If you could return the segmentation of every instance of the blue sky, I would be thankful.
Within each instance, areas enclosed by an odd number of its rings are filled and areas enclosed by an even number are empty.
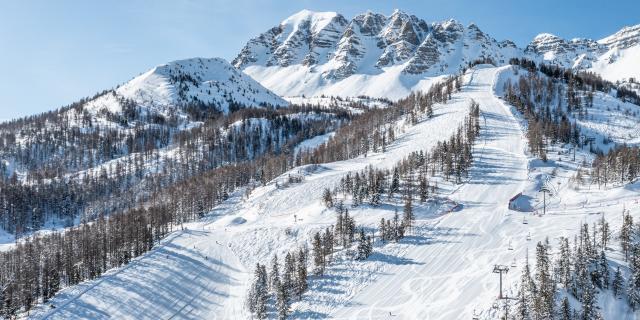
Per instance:
[[[98,1],[36,0],[30,1],[0,1],[0,119],[7,119],[51,110],[124,82],[154,66],[172,60],[197,56],[232,59],[248,39],[276,25],[286,17],[302,9],[321,11],[336,11],[350,18],[367,10],[389,14],[396,8],[409,12],[429,21],[453,18],[466,24],[474,22],[483,30],[499,40],[510,39],[524,47],[537,33],[550,32],[566,38],[585,37],[598,39],[613,33],[624,26],[640,24],[640,1],[625,0],[608,2],[563,0],[511,1],[486,0],[454,1],[437,0],[429,1],[363,1],[335,0],[313,1],[308,0],[280,1],[217,0],[209,1],[184,0],[162,1],[140,0],[118,1]]]

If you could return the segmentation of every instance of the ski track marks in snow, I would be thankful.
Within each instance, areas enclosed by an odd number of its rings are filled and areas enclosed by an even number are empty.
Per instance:
[[[282,253],[297,247],[310,236],[312,231],[324,228],[334,223],[334,214],[327,211],[320,202],[321,191],[326,187],[334,187],[346,173],[361,170],[370,165],[389,168],[411,152],[429,149],[439,141],[449,138],[462,122],[470,104],[466,93],[455,94],[449,104],[434,106],[434,117],[407,128],[387,149],[385,153],[371,153],[365,157],[321,165],[317,170],[307,174],[304,182],[279,189],[272,183],[254,190],[249,199],[240,199],[240,195],[233,198],[234,203],[225,204],[204,220],[184,225],[190,230],[178,231],[151,251],[121,269],[115,270],[98,279],[65,289],[46,305],[41,305],[32,312],[33,318],[50,319],[83,318],[98,319],[112,317],[127,319],[212,318],[247,318],[243,306],[245,294],[256,261],[266,262],[274,252]],[[285,235],[284,228],[293,229],[297,236],[293,240]],[[293,225],[293,215],[297,215],[302,223]],[[378,215],[370,224],[375,225],[380,220]],[[366,223],[360,217],[356,216],[358,223]],[[55,309],[49,309],[49,305],[56,305]],[[288,174],[284,174],[279,180],[285,179]],[[300,168],[291,171],[299,172]]]
[[[281,259],[285,253],[309,242],[311,234],[334,223],[335,215],[320,203],[322,189],[334,187],[347,172],[362,170],[369,165],[388,169],[412,151],[427,150],[453,134],[467,113],[470,100],[475,99],[481,106],[481,133],[474,150],[474,161],[469,180],[441,195],[464,205],[462,210],[443,215],[442,203],[435,201],[416,205],[417,227],[413,234],[400,242],[376,247],[372,256],[364,262],[354,261],[338,254],[324,277],[310,276],[310,291],[293,304],[294,318],[375,319],[461,319],[477,315],[484,319],[496,318],[489,308],[495,300],[498,290],[497,276],[491,272],[494,264],[518,264],[504,279],[505,292],[511,296],[527,251],[548,235],[553,245],[558,236],[572,236],[581,221],[590,222],[601,216],[584,214],[585,207],[594,206],[590,211],[604,210],[597,202],[610,204],[606,214],[613,228],[617,228],[620,212],[634,190],[625,188],[603,193],[590,193],[591,204],[564,186],[561,191],[564,210],[559,205],[545,217],[527,216],[529,224],[522,224],[522,214],[507,210],[508,199],[537,182],[531,176],[529,159],[525,156],[526,141],[518,117],[495,94],[495,78],[505,69],[480,66],[466,73],[463,89],[448,104],[434,107],[434,117],[409,127],[382,153],[372,153],[365,157],[325,164],[296,168],[263,187],[256,188],[247,198],[241,191],[201,221],[185,224],[185,231],[177,231],[154,249],[123,268],[112,271],[100,278],[64,290],[46,305],[38,306],[31,315],[35,318],[50,319],[84,318],[99,319],[112,317],[126,319],[233,319],[250,318],[244,306],[244,299],[256,261],[268,264],[272,254],[277,253]],[[381,217],[390,218],[395,205],[386,204],[376,208],[365,206],[349,209],[358,224],[370,229],[376,227]],[[288,174],[304,175],[303,183],[285,185]],[[532,235],[531,241],[525,240],[529,231]]]
[[[493,264],[501,261],[510,262],[505,256],[508,237],[497,232],[507,229],[521,235],[521,225],[510,226],[515,223],[506,216],[508,199],[521,190],[527,178],[527,160],[524,154],[524,138],[518,122],[511,113],[510,108],[493,95],[493,80],[500,69],[482,68],[474,72],[474,76],[465,93],[480,104],[482,132],[476,147],[475,161],[470,174],[470,180],[451,196],[465,207],[462,211],[446,215],[439,219],[436,226],[461,231],[449,234],[445,241],[424,246],[412,246],[405,257],[423,264],[391,266],[385,275],[356,295],[353,305],[341,308],[332,313],[331,317],[346,319],[374,318],[387,319],[390,314],[406,318],[429,319],[459,319],[462,315],[471,317],[473,307],[495,298],[495,275],[490,272]]]

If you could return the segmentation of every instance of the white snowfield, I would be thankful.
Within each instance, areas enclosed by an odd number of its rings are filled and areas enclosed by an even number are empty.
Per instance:
[[[490,272],[494,263],[510,263],[513,254],[505,249],[509,239],[523,234],[521,220],[506,216],[508,199],[522,190],[527,178],[527,159],[524,154],[525,140],[519,124],[508,107],[493,94],[492,85],[498,69],[480,69],[474,75],[474,79],[468,89],[480,105],[483,118],[481,124],[483,131],[475,157],[476,162],[471,172],[471,180],[454,193],[453,197],[464,206],[464,210],[444,216],[436,223],[437,227],[457,230],[432,245],[414,246],[404,258],[421,263],[399,265],[354,297],[353,303],[332,313],[335,318],[388,318],[389,314],[422,319],[459,319],[472,314],[474,307],[493,300],[496,295],[496,276]]]
[[[133,100],[141,109],[166,116],[176,111],[174,106],[196,101],[208,104],[214,104],[224,112],[229,112],[229,106],[232,101],[238,104],[253,107],[259,107],[264,105],[279,106],[286,106],[290,104],[264,87],[250,77],[235,68],[222,58],[194,58],[174,61],[155,67],[125,83],[114,91],[106,94],[90,101],[84,106],[90,113],[97,113],[104,110],[114,113],[122,112],[121,98]]]
[[[246,319],[251,317],[243,304],[256,261],[268,265],[272,255],[277,253],[279,257],[308,243],[312,233],[335,223],[335,214],[322,205],[320,199],[323,188],[332,187],[348,172],[363,169],[369,165],[388,168],[413,151],[428,149],[453,134],[466,115],[471,98],[480,103],[482,130],[474,151],[474,163],[468,181],[457,186],[443,184],[441,198],[448,198],[462,205],[462,210],[446,214],[433,202],[416,205],[417,226],[414,233],[401,242],[374,247],[374,255],[364,262],[337,258],[323,277],[311,276],[309,290],[300,301],[294,302],[292,318],[373,319],[469,319],[476,316],[482,319],[495,319],[499,316],[491,306],[498,295],[498,276],[492,273],[494,264],[517,265],[506,276],[504,282],[505,293],[511,296],[527,251],[532,251],[547,235],[554,246],[559,236],[574,236],[581,222],[592,222],[601,217],[598,213],[603,211],[615,231],[619,227],[622,208],[638,200],[638,185],[604,191],[576,191],[569,187],[570,170],[560,171],[556,179],[558,194],[545,217],[526,215],[528,224],[523,224],[523,214],[507,210],[507,203],[512,196],[535,185],[544,169],[530,170],[530,159],[525,155],[526,141],[519,120],[508,106],[495,96],[495,80],[503,69],[481,66],[467,72],[462,90],[448,104],[435,106],[433,119],[424,119],[414,126],[399,126],[405,130],[383,153],[376,153],[350,160],[295,169],[265,186],[256,188],[248,197],[239,193],[202,220],[184,225],[185,230],[175,232],[153,250],[121,269],[112,271],[100,278],[62,291],[50,302],[35,309],[30,316],[37,319]],[[394,205],[388,204],[376,208],[365,206],[349,210],[359,226],[376,227],[381,217],[392,218]],[[602,311],[607,319],[633,319],[634,316],[612,308]],[[286,184],[288,174],[303,175],[302,183]],[[632,214],[638,216],[638,209],[633,207]],[[532,241],[525,239],[530,232]]]

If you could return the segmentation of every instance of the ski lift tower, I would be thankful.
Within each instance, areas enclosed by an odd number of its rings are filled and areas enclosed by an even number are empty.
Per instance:
[[[501,276],[499,277],[500,281],[500,289],[498,299],[503,299],[502,286],[502,277],[503,273],[507,273],[509,271],[509,267],[504,265],[494,265],[493,273],[497,273]]]
[[[545,186],[544,186],[538,191],[543,193],[543,215],[546,215],[546,195],[547,193],[551,194],[551,190],[549,189]]]

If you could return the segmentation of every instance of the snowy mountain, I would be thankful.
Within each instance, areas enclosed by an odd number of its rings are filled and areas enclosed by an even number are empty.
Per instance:
[[[463,75],[461,88],[448,102],[433,104],[433,117],[423,113],[415,123],[404,117],[397,118],[387,128],[397,128],[397,137],[385,148],[343,160],[294,167],[271,179],[268,183],[241,188],[204,217],[177,227],[167,238],[123,268],[113,269],[98,278],[65,288],[45,304],[39,304],[30,315],[37,319],[99,318],[148,319],[189,317],[195,319],[249,319],[258,317],[248,300],[261,280],[259,266],[265,264],[271,278],[279,272],[281,279],[299,279],[299,270],[309,271],[306,289],[283,310],[271,283],[267,290],[265,318],[312,319],[385,318],[389,315],[402,319],[501,319],[504,303],[510,303],[509,312],[524,305],[516,299],[521,289],[521,274],[530,267],[540,274],[539,257],[554,260],[548,274],[558,275],[558,241],[580,237],[570,251],[572,261],[582,261],[585,245],[597,254],[606,252],[604,263],[612,278],[617,266],[625,280],[632,275],[617,240],[623,223],[620,211],[638,218],[640,211],[635,204],[640,183],[618,183],[600,187],[592,173],[585,183],[576,178],[595,157],[583,147],[573,148],[577,155],[574,159],[569,145],[558,143],[549,145],[549,160],[544,162],[528,152],[526,119],[516,109],[500,98],[505,81],[516,77],[516,68],[481,66],[471,68]],[[468,174],[459,184],[438,173],[438,155],[423,150],[435,150],[443,141],[455,143],[456,127],[465,123],[465,116],[474,100],[479,103],[481,116],[479,136],[472,152],[473,161]],[[365,259],[356,258],[362,242],[345,245],[337,226],[343,218],[337,206],[329,207],[323,199],[323,190],[343,186],[332,195],[367,234],[375,235],[372,255]],[[412,229],[403,239],[385,240],[386,231],[380,222],[408,209],[403,195],[419,193],[413,186],[422,174],[429,175],[428,185],[434,186],[426,200],[408,201],[415,218]],[[637,319],[638,313],[630,308],[624,295],[615,297],[610,286],[597,289],[597,312],[605,319]],[[606,106],[621,104],[613,98],[597,96],[589,112],[597,115],[579,124],[606,133],[606,127],[624,129],[617,123],[608,123]],[[569,284],[553,282],[558,303],[566,296],[569,312],[583,313],[582,295],[583,282],[574,281]],[[536,212],[519,212],[508,207],[510,198],[520,193],[525,194]],[[502,290],[511,300],[495,299],[500,288],[494,269],[496,263],[511,268],[504,276]],[[375,205],[376,189],[367,184],[376,174],[371,170],[381,170],[384,195]],[[602,218],[609,222],[612,235],[608,245],[595,236]],[[399,174],[400,191],[394,195],[391,174],[398,165],[407,172]],[[316,244],[336,234],[328,253],[318,254]],[[572,265],[566,273],[574,280],[581,274]],[[539,191],[542,185],[552,190],[545,199]],[[588,269],[599,270],[590,255]],[[547,240],[550,252],[539,253]],[[539,287],[542,282],[538,276],[530,281]],[[583,280],[599,279],[595,272]],[[521,68],[517,75],[530,76]],[[533,313],[537,305],[524,310]],[[308,247],[308,261],[303,256]]]
[[[351,96],[365,95],[395,99],[405,96],[412,90],[427,90],[438,75],[455,73],[472,61],[485,57],[504,64],[513,56],[518,56],[521,52],[512,42],[498,42],[483,32],[474,24],[465,27],[455,20],[433,23],[429,23],[415,16],[396,10],[388,17],[370,12],[359,15],[349,21],[339,14],[330,12],[313,12],[304,10],[284,20],[277,26],[249,41],[237,57],[233,60],[233,64],[276,93],[286,96],[311,95],[328,95]]]
[[[231,64],[221,59],[196,58],[171,62],[154,68],[124,84],[55,111],[0,124],[0,318],[67,319],[479,319],[530,319],[639,319],[640,313],[640,223],[640,197],[640,110],[639,85],[628,78],[637,74],[640,26],[628,28],[601,40],[576,39],[568,41],[548,33],[538,35],[526,48],[492,38],[474,24],[466,26],[454,20],[430,22],[397,10],[389,16],[367,12],[350,20],[337,13],[302,11],[248,42]],[[622,85],[548,64],[597,72],[610,80],[627,79]]]
[[[202,58],[194,58],[176,61],[155,67],[124,84],[112,92],[93,101],[88,102],[87,110],[94,113],[104,109],[117,113],[122,111],[122,104],[118,102],[119,98],[131,100],[137,105],[148,110],[166,114],[168,110],[177,109],[181,106],[198,104],[209,106],[224,112],[229,112],[230,105],[253,107],[270,106],[287,106],[288,102],[266,89],[254,80],[232,66],[224,60],[219,58],[206,59]]]
[[[297,143],[329,132],[349,115],[337,107],[293,106],[223,60],[194,58],[172,62],[153,68],[119,87],[105,91],[53,111],[0,124],[0,200],[11,198],[12,208],[0,208],[0,246],[24,234],[64,226],[69,227],[94,218],[100,214],[108,215],[121,209],[126,202],[138,202],[148,196],[150,185],[166,187],[185,179],[231,164],[253,160],[267,154],[278,154],[293,151]],[[352,105],[364,109],[355,103],[343,102],[342,108],[347,109]],[[104,192],[116,185],[120,187]]]
[[[350,20],[335,12],[315,12],[304,10],[286,19],[279,25],[249,41],[232,63],[268,88],[283,96],[312,96],[327,95],[350,96],[364,95],[394,99],[405,96],[412,90],[426,90],[439,75],[454,74],[474,61],[481,59],[490,59],[497,65],[506,65],[510,58],[519,57],[556,64],[568,68],[588,69],[602,74],[604,78],[613,81],[640,76],[636,61],[640,58],[640,25],[623,29],[611,36],[598,41],[583,39],[565,40],[550,34],[540,34],[523,50],[510,41],[497,41],[474,24],[465,26],[454,20],[429,23],[415,16],[396,10],[390,16],[369,12],[358,15]]]
[[[531,58],[567,68],[571,68],[594,71],[606,79],[614,82],[619,80],[623,81],[640,77],[640,67],[637,62],[640,61],[640,24],[630,27],[626,27],[612,35],[599,40],[581,39],[566,40],[551,34],[545,33],[539,35],[526,47],[525,51]]]

